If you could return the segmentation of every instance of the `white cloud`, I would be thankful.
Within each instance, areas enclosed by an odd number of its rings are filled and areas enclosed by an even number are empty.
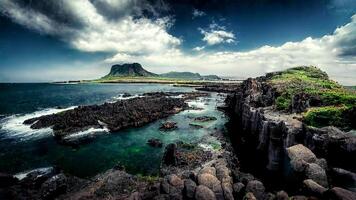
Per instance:
[[[233,32],[224,30],[226,28],[215,23],[213,23],[209,25],[209,30],[205,30],[201,28],[198,29],[201,33],[204,36],[202,40],[206,42],[208,46],[209,45],[214,45],[222,43],[234,43],[236,38]]]
[[[280,46],[265,46],[249,51],[205,51],[204,46],[195,47],[196,54],[189,54],[183,51],[180,47],[182,40],[169,34],[168,30],[172,25],[172,21],[168,18],[159,17],[154,20],[143,17],[135,17],[131,12],[118,16],[103,14],[105,9],[98,7],[98,2],[118,7],[126,5],[131,0],[78,0],[74,1],[60,0],[63,11],[73,18],[78,23],[70,24],[66,23],[68,19],[60,20],[61,15],[54,17],[40,9],[25,7],[16,0],[0,0],[0,12],[6,15],[16,22],[29,28],[42,33],[58,36],[69,43],[74,47],[82,51],[96,52],[101,51],[114,53],[114,56],[109,56],[104,62],[103,66],[119,62],[140,62],[148,69],[157,73],[175,70],[199,72],[205,74],[213,74],[243,77],[258,76],[271,71],[280,70],[300,65],[316,65],[328,72],[331,77],[347,85],[356,85],[356,15],[353,16],[351,22],[336,29],[333,34],[327,35],[320,38],[313,38],[309,37],[299,42],[287,42]],[[237,42],[234,33],[213,22],[206,30],[199,29],[203,36],[203,40],[209,45]],[[71,79],[75,77],[82,78],[92,77],[95,73],[88,74],[89,69],[75,65],[76,69],[70,75]],[[54,67],[46,72],[48,79],[54,80],[60,70]],[[135,15],[140,12],[134,11]],[[67,74],[63,74],[64,79]]]
[[[205,16],[206,14],[206,13],[197,9],[193,9],[193,14],[192,12],[193,18],[192,16],[193,19],[199,17]]]
[[[2,0],[0,7],[0,12],[8,16],[16,22],[36,31],[46,34],[55,35],[68,42],[74,47],[82,51],[95,52],[101,51],[103,52],[147,54],[148,53],[155,53],[174,48],[180,44],[181,40],[169,34],[167,31],[171,25],[171,21],[169,17],[159,18],[153,20],[143,17],[135,18],[130,15],[126,15],[114,20],[98,12],[98,10],[90,0],[61,1],[62,8],[75,17],[80,23],[78,27],[69,26],[65,23],[61,23],[48,16],[42,11],[38,9],[32,9],[24,6],[16,1]],[[111,0],[98,0],[93,2],[100,3],[105,3],[110,6],[117,7],[123,6],[123,9],[137,0],[121,0],[117,1]]]
[[[119,60],[126,56],[118,55],[106,61],[109,62],[134,60],[140,62],[157,72],[162,72],[174,70],[200,72],[204,74],[213,74],[233,76],[244,78],[259,76],[268,72],[281,70],[301,65],[314,65],[319,67],[324,70],[334,79],[345,85],[356,85],[356,53],[355,49],[356,33],[356,15],[354,15],[351,22],[341,27],[337,28],[333,34],[324,36],[320,38],[313,38],[309,37],[299,42],[287,42],[280,46],[265,46],[249,51],[242,52],[236,51],[208,52],[201,51],[195,55],[186,54],[180,50],[168,51],[162,54],[153,54],[142,56],[134,56],[127,59],[129,60]]]
[[[205,49],[205,46],[196,46],[198,47],[194,47],[193,50],[196,51],[201,51]]]

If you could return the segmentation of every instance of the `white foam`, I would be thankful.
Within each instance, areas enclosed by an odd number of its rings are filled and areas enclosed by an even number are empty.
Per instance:
[[[187,101],[188,106],[194,108],[199,108],[195,110],[194,109],[190,110],[186,110],[189,111],[189,113],[199,113],[203,112],[207,109],[208,105],[206,105],[206,101],[203,100],[205,99],[199,98],[197,100],[189,101]]]
[[[32,129],[31,130],[30,125],[27,125],[23,124],[24,121],[33,118],[57,113],[68,110],[74,109],[77,106],[74,106],[63,109],[51,108],[42,110],[27,114],[21,115],[14,115],[4,118],[0,120],[0,127],[1,131],[5,132],[4,137],[7,138],[15,138],[20,140],[26,140],[31,139],[38,138],[50,135],[52,134],[52,129],[50,128],[36,129]]]
[[[28,174],[36,171],[43,175],[43,174],[47,174],[51,172],[53,169],[53,167],[46,167],[42,168],[39,168],[23,172],[18,173],[13,176],[20,180],[25,179]],[[41,176],[40,174],[39,176]]]
[[[109,131],[109,129],[105,127],[103,128],[90,128],[86,130],[82,131],[72,134],[69,135],[63,138],[66,140],[78,139],[79,138],[88,136],[97,134],[102,133],[108,133]]]

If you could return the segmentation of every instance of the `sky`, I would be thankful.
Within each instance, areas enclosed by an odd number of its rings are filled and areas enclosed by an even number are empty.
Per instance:
[[[0,82],[39,82],[98,78],[109,72],[111,65],[115,64],[139,62],[147,69],[155,73],[163,73],[171,71],[187,71],[239,78],[260,76],[268,72],[282,70],[292,67],[304,65],[314,65],[325,71],[335,80],[344,85],[356,85],[356,0],[205,0],[43,0],[0,0]]]

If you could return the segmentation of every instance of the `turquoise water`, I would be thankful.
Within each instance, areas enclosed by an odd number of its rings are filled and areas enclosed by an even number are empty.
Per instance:
[[[112,167],[119,163],[125,166],[126,170],[131,173],[150,174],[157,174],[164,149],[150,147],[146,143],[149,138],[158,138],[163,141],[164,146],[172,142],[180,141],[189,142],[201,141],[201,145],[208,148],[216,147],[220,143],[208,135],[215,130],[223,128],[226,120],[221,112],[216,110],[216,106],[224,99],[213,92],[210,97],[205,97],[188,103],[204,110],[187,110],[173,116],[149,124],[143,127],[124,130],[111,134],[101,131],[87,133],[96,136],[92,142],[73,148],[69,146],[60,145],[53,140],[50,129],[32,130],[26,126],[22,125],[22,121],[27,118],[60,111],[64,108],[86,104],[94,104],[117,100],[123,93],[127,92],[136,95],[146,92],[165,91],[192,91],[192,88],[173,87],[169,85],[149,84],[89,84],[67,85],[41,84],[5,84],[1,86],[0,102],[2,118],[0,122],[0,171],[14,173],[41,167],[46,167],[56,165],[68,173],[82,177],[91,177]],[[188,124],[194,122],[192,118],[205,115],[214,116],[218,119],[210,122],[200,123],[205,128],[197,129]],[[168,120],[178,122],[178,129],[168,132],[159,131],[160,124]]]

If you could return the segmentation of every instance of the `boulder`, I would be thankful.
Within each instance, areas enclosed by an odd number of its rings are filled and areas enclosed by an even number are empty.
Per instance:
[[[234,200],[233,191],[233,189],[231,183],[227,182],[222,182],[221,184],[224,196],[224,199],[227,200]]]
[[[223,199],[223,191],[221,186],[221,182],[214,176],[210,174],[206,173],[205,173],[198,175],[198,183],[199,185],[203,185],[207,187],[212,190],[217,198],[218,199]]]
[[[170,175],[169,174],[168,179],[169,184],[175,187],[182,188],[184,183],[177,175],[173,174],[174,175]]]
[[[213,191],[207,187],[203,185],[199,185],[196,189],[195,198],[197,200],[216,200],[216,197]]]
[[[309,195],[318,197],[320,198],[325,191],[327,191],[328,190],[324,187],[320,185],[311,179],[308,179],[303,181],[303,189],[305,193]]]
[[[243,183],[239,182],[238,183],[234,183],[233,186],[233,190],[235,199],[241,199],[243,195],[245,192],[245,185]]]
[[[247,192],[243,198],[243,200],[257,200],[253,193],[249,192],[248,193]]]
[[[328,182],[325,170],[318,165],[314,163],[310,163],[312,164],[308,164],[306,168],[305,173],[306,178],[308,178],[313,180],[317,183],[324,187],[328,187]]]
[[[196,189],[197,186],[195,182],[190,179],[186,179],[185,181],[184,179],[184,188],[183,193],[185,197],[185,198],[190,199],[194,199],[194,197]]]
[[[203,168],[199,171],[199,174],[204,174],[205,173],[210,174],[214,176],[216,176],[216,169],[213,167],[208,166]]]
[[[356,193],[342,188],[337,187],[333,187],[335,188],[330,189],[323,193],[323,199],[328,200],[355,200],[356,198]]]
[[[265,191],[265,187],[264,187],[263,183],[257,180],[253,180],[249,182],[248,183],[246,187],[246,192],[250,192],[253,193],[254,196],[258,199],[263,199]]]
[[[350,171],[344,169],[338,168],[333,168],[330,173],[333,185],[343,187],[353,191],[356,192],[356,174]]]
[[[275,197],[275,200],[289,200],[289,198],[288,194],[284,191],[283,190],[278,192],[277,193]]]
[[[287,150],[287,154],[290,159],[290,160],[301,159],[306,162],[309,163],[313,163],[317,161],[317,159],[314,153],[310,150],[301,144],[300,144],[289,147],[289,148],[285,149]]]
[[[173,174],[171,175],[169,175],[165,176],[161,183],[161,192],[165,194],[169,194],[170,197],[174,196],[177,197],[181,196],[183,188],[184,188],[184,183],[177,175]]]
[[[220,182],[214,175],[206,173],[202,173],[204,174],[199,174],[198,177],[198,184],[200,185],[204,185],[211,189],[212,189],[217,186],[220,185]]]

